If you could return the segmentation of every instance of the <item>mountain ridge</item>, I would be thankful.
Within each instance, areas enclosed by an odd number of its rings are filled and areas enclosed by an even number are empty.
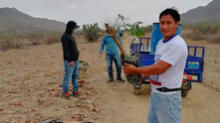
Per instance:
[[[183,24],[187,24],[204,23],[220,23],[220,12],[219,14],[220,6],[220,0],[214,0],[211,2],[206,6],[201,6],[190,10],[185,13],[184,13],[180,16],[182,16],[182,22]]]
[[[45,18],[39,18],[33,17],[20,11],[15,8],[11,8],[5,7],[4,8],[0,8],[0,33],[7,33],[9,32],[21,34],[19,33],[32,33],[51,32],[60,32],[64,31],[65,25],[63,22],[55,21],[57,20],[52,20]]]

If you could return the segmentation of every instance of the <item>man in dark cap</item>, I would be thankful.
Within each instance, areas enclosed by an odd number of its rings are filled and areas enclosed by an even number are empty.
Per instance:
[[[64,33],[61,38],[63,50],[64,66],[65,74],[64,72],[63,87],[63,96],[67,98],[69,98],[70,95],[68,91],[68,84],[71,77],[72,77],[72,95],[75,96],[79,96],[78,81],[78,62],[79,52],[77,46],[76,41],[73,35],[72,35],[75,29],[76,29],[80,27],[73,21],[69,21],[66,26],[66,29]]]

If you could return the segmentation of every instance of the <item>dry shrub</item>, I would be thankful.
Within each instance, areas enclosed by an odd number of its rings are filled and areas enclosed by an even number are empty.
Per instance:
[[[207,40],[211,43],[220,43],[220,34],[214,34],[216,35],[208,36],[207,35]]]
[[[31,42],[31,45],[37,45],[42,44],[41,40],[42,41],[43,34],[38,34],[34,33],[36,34],[29,34],[25,37]]]
[[[0,51],[6,51],[8,49],[7,42],[6,41],[2,41],[1,39],[0,44]]]
[[[197,26],[193,28],[193,31],[196,33],[209,34],[217,34],[219,29],[219,26],[215,25],[200,25],[202,26]]]
[[[42,40],[38,40],[34,39],[30,42],[32,42],[32,45],[38,45],[42,43]]]
[[[89,42],[93,42],[98,40],[97,39],[101,36],[99,35],[100,29],[98,26],[98,23],[94,23],[96,24],[89,24],[83,25],[83,32],[86,38]]]
[[[6,50],[14,48],[17,49],[24,48],[22,47],[32,45],[49,44],[47,45],[59,42],[60,40],[61,33],[57,32],[46,32],[48,33],[43,33],[27,34],[23,34],[17,35],[19,34],[11,34],[9,33],[5,36],[0,35],[0,51],[6,51]]]
[[[204,25],[187,26],[187,30],[191,30],[191,32],[189,33],[185,33],[184,36],[185,37],[189,39],[196,40],[194,41],[201,40],[205,40],[212,43],[219,43],[220,41],[220,25],[216,24],[211,24],[213,25],[207,24],[202,24]]]
[[[22,41],[18,40],[1,40],[0,43],[0,51],[5,51],[12,48],[19,49],[23,48],[25,45]]]
[[[50,36],[46,38],[45,41],[45,42],[47,45],[56,43],[60,41],[60,38],[59,38],[55,36]]]

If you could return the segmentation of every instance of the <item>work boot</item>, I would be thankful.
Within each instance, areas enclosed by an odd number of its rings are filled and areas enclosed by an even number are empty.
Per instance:
[[[80,94],[79,90],[73,90],[72,95],[72,96],[77,97],[81,96],[80,95]]]
[[[107,81],[108,83],[113,82],[113,79],[111,78],[110,77]]]
[[[125,80],[121,78],[117,79],[119,82],[125,82]]]
[[[63,97],[66,97],[64,98],[69,99],[70,98],[70,94],[67,92],[63,92]]]

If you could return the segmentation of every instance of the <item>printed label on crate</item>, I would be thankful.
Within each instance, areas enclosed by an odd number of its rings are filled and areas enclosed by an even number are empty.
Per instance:
[[[188,62],[188,68],[191,69],[199,69],[199,62]]]

